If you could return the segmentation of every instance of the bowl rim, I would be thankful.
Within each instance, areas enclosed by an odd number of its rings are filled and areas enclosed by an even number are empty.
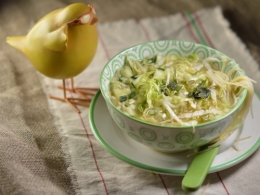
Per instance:
[[[169,125],[157,124],[145,121],[132,116],[127,114],[119,109],[111,102],[110,98],[107,98],[106,93],[101,85],[100,89],[101,93],[105,100],[106,104],[109,103],[110,107],[111,106],[118,112],[124,116],[136,122],[155,127],[167,128],[172,129],[184,129],[191,128],[204,127],[218,122],[231,115],[240,108],[243,104],[246,98],[248,91],[247,89],[244,89],[240,95],[239,101],[236,104],[229,112],[222,116],[216,119],[206,122],[194,125],[193,127],[192,125],[186,126],[179,126]],[[100,77],[100,84],[102,81],[102,76],[104,73],[105,69],[112,60],[118,56],[125,53],[130,50],[132,50],[137,47],[141,46],[145,44],[153,43],[158,42],[164,42],[173,41],[194,44],[198,46],[202,46],[212,50],[214,50],[218,53],[230,59],[232,59],[230,57],[215,49],[205,45],[196,43],[194,42],[179,40],[158,40],[156,41],[149,41],[134,45],[123,50],[114,55],[104,66],[101,72]],[[235,63],[240,67],[237,63],[236,61]]]

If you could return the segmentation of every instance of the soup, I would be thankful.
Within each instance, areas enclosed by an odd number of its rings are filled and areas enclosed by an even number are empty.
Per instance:
[[[226,74],[224,71],[232,60],[223,56],[217,56],[201,59],[196,53],[189,56],[166,55],[158,54],[157,55],[138,60],[132,59],[126,55],[124,66],[116,70],[114,76],[110,82],[110,97],[113,104],[122,111],[129,115],[150,123],[175,126],[193,126],[220,118],[229,112],[235,106],[239,99],[241,93],[246,89],[252,94],[252,85],[250,79],[245,76],[235,77],[236,72],[242,70],[237,66],[233,66]],[[221,64],[221,70],[217,68],[216,64]]]

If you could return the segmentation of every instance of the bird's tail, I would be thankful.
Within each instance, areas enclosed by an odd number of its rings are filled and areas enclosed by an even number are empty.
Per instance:
[[[7,37],[6,39],[7,43],[16,49],[23,53],[24,53],[23,48],[24,48],[25,40],[26,36],[16,36],[14,37]]]

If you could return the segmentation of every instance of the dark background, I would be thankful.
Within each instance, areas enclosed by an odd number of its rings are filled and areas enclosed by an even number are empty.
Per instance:
[[[229,21],[231,28],[241,39],[246,45],[255,59],[260,63],[260,40],[259,36],[260,32],[260,0],[84,0],[80,2],[93,4],[97,11],[100,22],[105,22],[133,18],[138,19],[146,17],[153,17],[164,16],[185,10],[194,11],[204,8],[218,6],[222,7],[225,18]],[[9,1],[0,0],[0,11],[8,11],[15,7],[19,8],[21,12],[25,12],[27,18],[23,20],[24,24],[28,28],[30,28],[28,20],[36,21],[49,11],[62,7],[66,4],[74,3],[81,1],[69,0],[53,0],[50,4],[50,1],[26,0],[7,0]],[[1,17],[0,22],[1,26],[10,21],[6,18]],[[18,35],[26,32],[13,32]],[[9,13],[11,19],[13,14],[11,10]],[[1,39],[5,39],[5,37],[0,37]]]

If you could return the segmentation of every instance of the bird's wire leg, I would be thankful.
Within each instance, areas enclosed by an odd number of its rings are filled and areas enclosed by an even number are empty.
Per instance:
[[[99,89],[97,88],[89,88],[91,87],[86,88],[74,87],[74,80],[75,79],[71,78],[71,83],[72,89],[73,91],[81,96],[88,101],[91,101],[92,98],[96,93]]]
[[[65,83],[65,79],[63,79],[63,95],[64,97],[62,98],[50,95],[49,97],[52,99],[53,99],[65,102],[69,104],[73,109],[75,111],[78,113],[80,113],[79,108],[78,110],[76,106],[73,105],[78,103],[74,102],[76,101],[72,101],[74,100],[70,98],[67,98],[66,93]]]
[[[65,90],[75,93],[76,93],[82,97],[82,99],[78,98],[68,98],[72,100],[74,99],[76,101],[81,103],[78,104],[84,106],[89,107],[89,104],[93,97],[99,89],[100,88],[92,88],[90,87],[86,88],[78,87],[74,87],[74,81],[72,77],[71,80],[71,88],[65,88]],[[64,86],[58,86],[59,89],[64,89]],[[86,103],[83,103],[81,102],[85,102]]]

